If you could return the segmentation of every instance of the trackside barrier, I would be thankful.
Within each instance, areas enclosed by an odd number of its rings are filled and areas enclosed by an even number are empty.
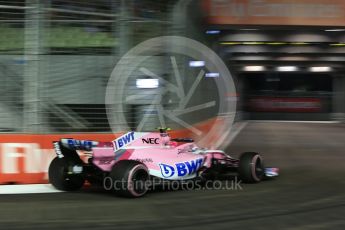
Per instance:
[[[52,142],[66,137],[71,138],[89,140],[95,140],[110,141],[117,137],[113,134],[57,134],[34,135],[20,134],[0,134],[0,184],[10,184],[14,183],[19,184],[48,183],[47,173],[50,162],[56,156],[53,147]]]

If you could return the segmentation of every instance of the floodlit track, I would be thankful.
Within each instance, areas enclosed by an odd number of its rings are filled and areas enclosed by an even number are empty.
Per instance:
[[[243,229],[345,229],[344,215],[345,211],[345,125],[339,124],[249,122],[234,140],[228,150],[236,156],[241,152],[248,151],[257,151],[263,154],[266,160],[266,165],[277,166],[281,168],[281,175],[278,179],[257,184],[242,185],[243,190],[196,190],[192,191],[150,192],[146,197],[138,199],[130,199],[115,197],[108,193],[97,189],[87,189],[83,191],[72,193],[61,193],[6,195],[0,195],[0,229],[60,229],[64,228],[77,229],[203,229],[229,229],[239,227]]]

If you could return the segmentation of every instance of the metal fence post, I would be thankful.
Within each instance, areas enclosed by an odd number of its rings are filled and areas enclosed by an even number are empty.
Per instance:
[[[41,99],[40,95],[41,91],[41,73],[40,75],[41,63],[40,56],[43,52],[42,47],[42,16],[43,18],[42,6],[40,0],[26,0],[24,38],[24,57],[25,63],[23,84],[24,82],[23,107],[23,124],[24,132],[37,133],[42,132],[42,123]]]
[[[122,56],[129,50],[130,46],[130,35],[129,37],[130,31],[129,18],[130,16],[128,10],[128,1],[124,0],[120,0],[120,12],[118,21],[119,41],[117,47],[118,48],[117,52],[119,56],[119,58]]]

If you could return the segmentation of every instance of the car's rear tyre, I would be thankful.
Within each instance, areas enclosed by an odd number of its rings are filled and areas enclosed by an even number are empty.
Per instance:
[[[239,166],[238,170],[240,178],[243,182],[248,183],[256,183],[261,181],[264,177],[264,168],[263,159],[258,153],[252,152],[246,152],[240,155]]]
[[[78,160],[69,158],[61,158],[55,157],[57,158],[54,158],[49,167],[48,173],[49,177],[49,182],[56,188],[60,190],[67,191],[72,191],[79,190],[83,185],[85,181],[85,180],[82,174],[74,174],[72,171],[73,166],[80,165],[80,163]]]
[[[112,189],[116,195],[128,197],[141,197],[145,195],[148,190],[148,186],[147,182],[149,179],[149,173],[147,167],[142,163],[137,161],[131,160],[121,160],[114,165],[109,175],[112,183]]]

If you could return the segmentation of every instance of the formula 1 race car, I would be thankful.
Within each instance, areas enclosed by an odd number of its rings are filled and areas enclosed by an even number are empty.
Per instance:
[[[80,189],[84,184],[86,179],[91,184],[99,183],[105,185],[111,183],[111,188],[116,194],[129,197],[140,197],[146,194],[149,189],[146,185],[155,178],[158,178],[165,181],[186,181],[195,180],[204,181],[213,179],[218,175],[223,175],[229,173],[234,173],[239,176],[242,181],[248,183],[255,183],[259,182],[265,178],[278,176],[278,168],[265,168],[263,164],[263,160],[262,156],[254,152],[248,152],[241,154],[239,159],[233,158],[220,150],[208,150],[197,147],[193,140],[188,138],[181,138],[171,139],[166,129],[160,129],[160,132],[129,132],[119,137],[112,142],[101,142],[85,140],[63,139],[53,143],[57,156],[51,163],[49,169],[49,180],[52,185],[60,190],[71,191]],[[89,154],[88,160],[82,160],[76,151],[80,150],[84,151]],[[121,182],[123,186],[112,186]]]

